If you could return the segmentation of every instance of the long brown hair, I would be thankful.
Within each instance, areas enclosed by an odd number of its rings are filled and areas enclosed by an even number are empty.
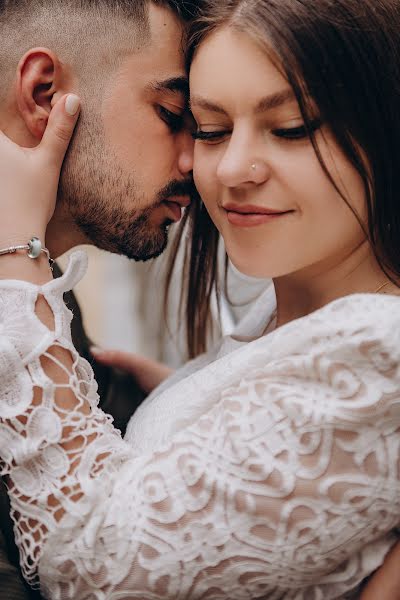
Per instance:
[[[368,211],[368,238],[380,265],[392,277],[400,277],[400,153],[398,148],[400,135],[400,0],[205,0],[200,15],[192,23],[189,35],[188,60],[189,66],[201,43],[217,29],[228,26],[247,34],[264,48],[270,57],[278,56],[279,67],[292,87],[316,153],[326,174],[335,185],[323,162],[313,135],[311,126],[312,114],[317,105],[322,120],[331,130],[342,150],[363,180]],[[218,280],[217,258],[218,234],[199,197],[187,217],[192,236],[186,239],[188,264],[183,299],[186,304],[187,339],[190,357],[206,349],[207,326],[210,322],[210,296]]]
[[[183,318],[186,325],[187,347],[188,358],[193,358],[207,350],[207,340],[212,339],[213,327],[210,309],[212,293],[215,293],[218,307],[220,294],[218,256],[219,234],[198,194],[194,194],[190,207],[186,211],[173,242],[166,275],[166,286],[164,308],[164,315],[167,316],[167,308],[173,273],[177,262],[178,251],[183,248],[183,269],[181,279],[182,283],[178,310],[179,318]]]

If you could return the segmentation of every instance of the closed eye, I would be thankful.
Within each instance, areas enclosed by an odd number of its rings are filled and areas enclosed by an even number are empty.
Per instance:
[[[225,137],[232,132],[225,130],[209,131],[209,132],[198,130],[192,133],[193,139],[207,142],[212,143],[217,143],[222,141]]]
[[[162,105],[157,105],[157,111],[159,116],[164,123],[168,126],[172,133],[176,133],[180,132],[183,128],[185,123],[184,118],[184,113],[176,113],[167,109]]]
[[[321,120],[315,120],[309,123],[307,128],[305,124],[297,127],[289,128],[280,128],[272,130],[272,134],[276,137],[284,139],[289,141],[292,140],[299,140],[307,138],[317,130],[321,127]]]
[[[321,120],[314,120],[309,123],[308,127],[305,125],[289,128],[278,128],[271,131],[272,135],[283,140],[292,141],[300,140],[308,138],[308,137],[321,127]],[[214,144],[222,142],[225,138],[231,134],[231,130],[224,130],[206,131],[198,130],[192,133],[193,139],[209,143],[214,143]]]

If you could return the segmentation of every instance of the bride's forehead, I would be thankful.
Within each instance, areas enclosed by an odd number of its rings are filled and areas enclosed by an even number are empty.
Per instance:
[[[211,34],[199,47],[194,58],[190,74],[191,94],[191,106],[199,108],[208,109],[218,112],[218,105],[225,103],[232,106],[244,103],[253,112],[259,113],[296,101],[295,95],[282,70],[270,54],[260,47],[249,35],[227,28]]]

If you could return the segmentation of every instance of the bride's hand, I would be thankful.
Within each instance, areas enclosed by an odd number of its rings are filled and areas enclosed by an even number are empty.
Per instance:
[[[51,111],[43,138],[36,148],[23,148],[14,143],[0,131],[0,249],[15,244],[25,244],[34,234],[44,242],[47,225],[53,214],[57,195],[58,184],[62,163],[78,118],[80,103],[78,96],[71,94],[61,97]]]

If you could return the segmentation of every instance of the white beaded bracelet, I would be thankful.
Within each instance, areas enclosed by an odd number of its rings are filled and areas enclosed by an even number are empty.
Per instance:
[[[54,261],[51,258],[48,249],[43,246],[39,238],[35,237],[32,237],[27,244],[23,245],[10,246],[9,248],[0,249],[0,255],[12,254],[20,250],[26,250],[29,258],[34,259],[38,258],[42,252],[47,256],[51,268]]]

